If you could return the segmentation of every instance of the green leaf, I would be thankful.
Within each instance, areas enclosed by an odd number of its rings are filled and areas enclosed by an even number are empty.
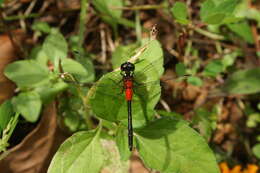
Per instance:
[[[159,43],[154,40],[148,44],[147,48],[139,57],[138,61],[135,65],[135,71],[134,78],[136,86],[134,89],[134,95],[132,105],[133,123],[135,127],[141,126],[149,119],[153,117],[154,113],[153,109],[157,103],[160,97],[160,91],[159,78],[163,72],[163,56],[161,47]],[[109,121],[121,121],[125,124],[127,124],[127,103],[125,97],[123,93],[122,76],[120,75],[120,71],[114,71],[103,76],[98,82],[98,83],[91,88],[88,95],[89,102],[96,116]]]
[[[48,173],[56,173],[60,172],[67,173],[77,173],[81,172],[92,173],[99,173],[100,170],[103,164],[104,156],[102,150],[101,144],[100,143],[99,132],[95,131],[82,131],[77,133],[76,133],[65,141],[60,147],[53,158],[50,165],[48,169]]]
[[[240,70],[232,74],[224,84],[224,85],[222,89],[224,89],[222,90],[231,94],[251,94],[256,93],[260,91],[260,68],[252,68],[254,69]]]
[[[217,164],[214,155],[203,138],[183,121],[177,120],[169,117],[156,120],[142,129],[136,130],[137,147],[141,157],[145,165],[150,168],[166,173],[171,173],[175,172],[184,173],[219,173],[218,165]]]
[[[49,23],[38,21],[40,22],[36,22],[32,25],[32,29],[36,31],[40,31],[44,33],[50,33],[51,29],[51,27],[47,24]]]
[[[8,78],[14,82],[20,87],[33,87],[38,85],[43,82],[45,82],[49,80],[49,72],[47,68],[39,64],[34,60],[20,60],[22,61],[17,61],[8,65],[5,69],[4,73]]]
[[[206,66],[203,72],[203,73],[205,76],[216,77],[219,73],[223,71],[224,68],[222,63],[221,60],[217,59],[219,60],[213,60],[208,64]]]
[[[121,160],[125,161],[128,160],[131,155],[131,152],[129,151],[128,142],[128,134],[127,130],[125,126],[119,126],[117,130],[116,138],[116,142],[120,155]]]
[[[203,83],[203,82],[200,78],[195,76],[190,76],[192,77],[188,77],[187,82],[193,85],[197,86],[201,86]]]
[[[190,21],[186,18],[188,17],[188,12],[186,4],[182,2],[176,2],[172,8],[171,7],[171,11],[177,22],[178,22],[182,24],[188,24],[189,22]]]
[[[182,63],[178,63],[178,65],[177,63],[175,67],[177,75],[180,76],[184,76],[186,73],[186,68],[184,64]]]
[[[54,33],[49,35],[48,36],[45,40],[43,44],[43,50],[50,61],[51,60],[54,64],[55,68],[58,68],[59,59],[63,59],[67,57],[68,46],[66,41],[62,34],[58,33]]]
[[[228,24],[227,27],[232,31],[242,38],[249,43],[253,44],[254,42],[254,41],[251,29],[247,21],[245,19],[244,21],[237,23]]]
[[[38,119],[40,114],[42,103],[40,99],[39,93],[32,91],[29,92],[21,93],[17,96],[12,99],[12,103],[14,107],[15,111],[21,113],[21,114],[27,121],[32,122],[36,122]]]
[[[259,159],[260,159],[260,144],[258,144],[254,145],[254,147],[252,149],[253,152],[255,156]]]
[[[14,113],[12,105],[10,101],[11,100],[8,100],[6,101],[0,105],[0,131],[5,129],[12,116]]]
[[[66,58],[67,59],[63,59],[61,63],[62,67],[65,73],[66,72],[67,72],[71,74],[77,81],[82,83],[87,82],[88,82],[87,79],[89,75],[87,70],[83,67],[83,65],[76,61],[72,59]]]

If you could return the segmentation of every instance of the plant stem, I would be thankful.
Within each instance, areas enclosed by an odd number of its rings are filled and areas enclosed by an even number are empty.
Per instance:
[[[141,23],[140,25],[140,20],[139,11],[135,11],[135,29],[138,43],[140,44],[142,40],[142,35],[141,37],[142,30]]]
[[[138,6],[124,7],[110,7],[111,9],[118,10],[150,10],[163,8],[167,8],[167,6],[163,4],[159,4],[161,5],[142,5]]]
[[[17,111],[14,117],[12,117],[7,126],[3,131],[2,139],[0,141],[0,151],[6,151],[6,149],[9,145],[8,142],[10,138],[11,137],[14,130],[18,122],[18,120],[20,113],[17,113]]]
[[[217,40],[224,40],[225,39],[224,36],[213,33],[210,32],[194,26],[190,27],[195,30],[193,31],[197,31],[196,32],[201,34],[212,39]]]
[[[85,36],[84,36],[86,29],[86,24],[88,19],[87,18],[88,2],[88,0],[81,0],[81,4],[80,17],[79,32],[78,37],[79,35],[79,39],[78,46],[79,48],[83,46],[81,45],[83,45]]]

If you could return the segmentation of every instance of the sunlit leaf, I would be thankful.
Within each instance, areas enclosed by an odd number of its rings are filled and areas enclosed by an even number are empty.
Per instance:
[[[60,147],[57,152],[53,158],[51,163],[48,169],[48,173],[56,173],[60,172],[67,173],[77,173],[81,172],[92,173],[99,173],[102,165],[103,165],[104,156],[102,150],[99,137],[99,133],[96,131],[82,131],[77,133],[76,133],[65,141]]]

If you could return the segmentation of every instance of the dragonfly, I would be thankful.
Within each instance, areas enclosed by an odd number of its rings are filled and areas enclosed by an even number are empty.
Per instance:
[[[91,107],[95,113],[100,117],[107,120],[115,122],[123,122],[123,124],[127,124],[128,136],[128,147],[131,152],[133,149],[133,139],[134,135],[133,128],[133,114],[134,116],[134,123],[135,127],[140,127],[149,122],[153,117],[154,113],[153,109],[159,101],[161,92],[161,82],[167,82],[167,80],[173,80],[173,78],[162,81],[159,79],[163,72],[163,68],[161,67],[163,63],[163,57],[152,62],[143,62],[141,61],[134,63],[127,61],[121,64],[120,71],[115,71],[105,75],[103,79],[101,78],[99,82],[92,87],[94,91],[93,92],[89,92],[91,96],[89,97],[90,101]]]
[[[144,51],[144,56],[139,58],[134,62],[127,61],[122,63],[119,68],[105,75],[94,84],[89,91],[87,97],[91,108],[98,117],[113,122],[118,122],[127,125],[128,137],[128,147],[131,152],[133,149],[134,128],[142,127],[150,121],[154,116],[154,108],[160,99],[161,89],[160,83],[172,80],[176,80],[176,78],[172,78],[161,81],[160,78],[164,71],[163,64],[164,66],[164,60],[162,56],[154,53],[152,57],[148,58]],[[152,49],[146,51],[152,52]],[[84,83],[79,85],[85,85]]]

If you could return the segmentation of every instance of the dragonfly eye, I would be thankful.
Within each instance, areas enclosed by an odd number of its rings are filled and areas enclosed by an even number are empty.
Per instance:
[[[129,62],[126,62],[122,64],[121,67],[121,71],[129,72],[134,71],[135,67],[133,63]]]

